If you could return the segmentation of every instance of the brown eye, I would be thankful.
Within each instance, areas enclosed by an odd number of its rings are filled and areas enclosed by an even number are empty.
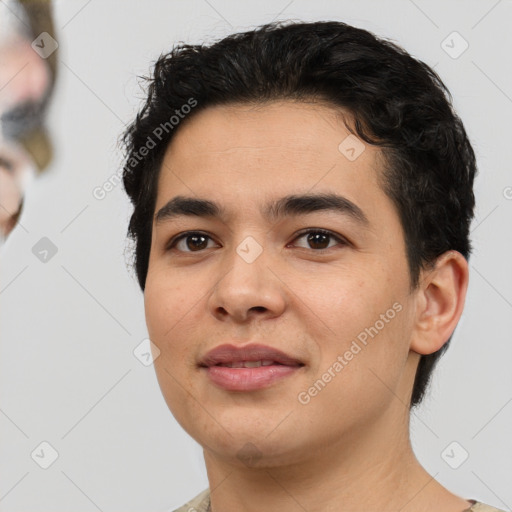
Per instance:
[[[296,237],[295,240],[305,238],[308,246],[303,248],[311,249],[318,252],[329,249],[338,245],[345,246],[349,243],[341,237],[329,231],[321,229],[310,229],[303,232]],[[185,232],[172,240],[168,245],[167,250],[176,249],[181,252],[189,253],[198,252],[208,248],[208,241],[213,239],[209,235],[199,232]],[[331,242],[335,242],[334,244],[330,245]]]
[[[175,248],[182,252],[198,252],[207,248],[208,240],[211,240],[211,237],[203,233],[195,232],[188,232],[179,236],[172,241],[168,247],[168,250]]]
[[[328,246],[331,240],[337,242],[338,245],[347,245],[347,242],[342,238],[329,231],[320,229],[311,229],[301,233],[295,240],[305,238],[308,245],[304,248],[313,249],[319,251],[329,249],[335,246],[336,244]]]

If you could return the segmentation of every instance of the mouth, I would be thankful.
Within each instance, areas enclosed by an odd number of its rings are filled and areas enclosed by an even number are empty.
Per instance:
[[[212,383],[221,388],[232,391],[251,391],[269,387],[279,381],[296,373],[301,368],[305,366],[303,362],[276,349],[262,345],[249,345],[242,347],[230,345],[221,345],[206,354],[199,364],[199,368],[206,373]]]
[[[280,365],[282,366],[282,364],[278,362],[271,360],[260,360],[256,361],[239,361],[227,363],[219,363],[214,366],[217,366],[233,368],[255,368],[263,366]]]

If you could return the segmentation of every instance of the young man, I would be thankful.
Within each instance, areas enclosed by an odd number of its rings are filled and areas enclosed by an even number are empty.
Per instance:
[[[422,400],[434,365],[446,347],[462,313],[468,281],[469,231],[474,205],[475,156],[463,126],[449,102],[447,91],[436,73],[398,47],[363,30],[335,22],[270,24],[251,32],[236,34],[210,46],[180,46],[157,61],[145,106],[124,135],[127,156],[123,183],[135,207],[128,230],[135,243],[135,263],[140,285],[144,291],[147,327],[154,346],[157,377],[169,408],[182,427],[203,447],[210,488],[178,510],[223,512],[276,511],[372,511],[433,512],[491,511],[496,509],[451,493],[424,471],[410,447],[409,411]]]

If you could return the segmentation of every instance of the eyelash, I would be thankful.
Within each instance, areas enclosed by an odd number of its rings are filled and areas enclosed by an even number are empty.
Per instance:
[[[346,246],[350,243],[344,238],[328,230],[317,228],[309,228],[298,233],[294,239],[294,241],[309,233],[318,233],[329,236],[341,245]],[[187,231],[173,238],[169,243],[166,248],[167,251],[174,249],[177,244],[182,240],[194,235],[204,236],[213,240],[208,234],[200,231]],[[322,253],[334,248],[335,246],[322,249],[309,249],[317,253]],[[204,249],[196,251],[179,251],[191,254],[202,252]]]

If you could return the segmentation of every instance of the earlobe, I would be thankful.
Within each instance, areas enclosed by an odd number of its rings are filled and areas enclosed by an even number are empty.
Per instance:
[[[423,355],[431,354],[439,350],[448,340],[452,334],[459,320],[463,310],[469,277],[468,265],[466,260],[459,252],[452,250],[442,254],[437,260],[434,268],[425,271],[420,278],[420,283],[418,291],[415,325],[411,341],[411,350]]]

